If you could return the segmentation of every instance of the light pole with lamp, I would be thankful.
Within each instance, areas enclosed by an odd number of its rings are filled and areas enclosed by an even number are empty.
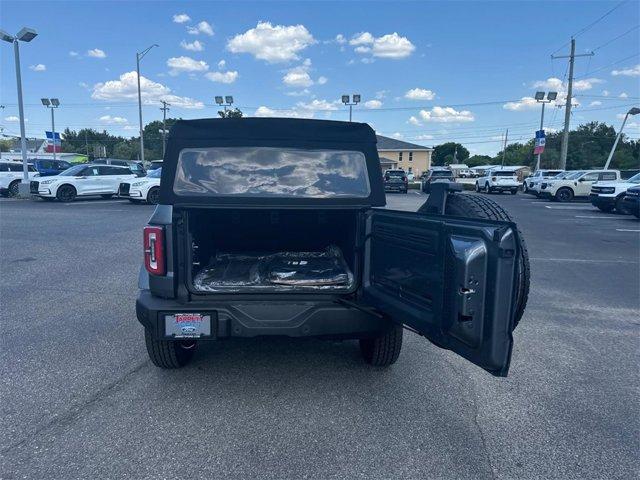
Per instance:
[[[140,69],[140,60],[153,48],[158,46],[157,44],[153,44],[141,52],[136,52],[136,63],[137,79],[138,101],[139,112],[140,146],[140,160],[144,163],[144,150],[143,127],[142,113],[141,98],[141,92]]]
[[[22,198],[28,198],[30,195],[30,190],[27,161],[27,151],[25,127],[24,110],[22,94],[22,88],[19,51],[19,41],[29,42],[37,36],[37,32],[30,28],[24,27],[19,31],[17,35],[13,36],[0,29],[0,38],[9,43],[13,43],[14,49],[17,89],[20,125],[21,141],[21,148],[23,164],[23,178],[19,186],[18,196]]]
[[[226,117],[227,107],[231,107],[234,102],[233,96],[215,96],[215,103],[219,106],[223,106],[224,108],[225,117]]]
[[[349,95],[342,95],[341,98],[342,103],[349,107],[349,122],[353,121],[352,120],[352,107],[357,104],[360,103],[361,99],[361,95],[359,94],[355,94],[353,95],[352,96],[352,102],[350,102],[350,98]]]
[[[548,92],[546,101],[544,98],[545,96],[545,92],[536,92],[535,97],[536,102],[542,103],[542,108],[540,126],[540,131],[543,132],[544,117],[545,105],[552,102],[556,100],[558,93],[556,92]],[[537,156],[536,166],[534,172],[540,169],[541,157],[541,151]]]
[[[605,165],[604,168],[605,170],[609,169],[609,166],[613,157],[614,153],[622,133],[624,127],[626,122],[629,115],[635,115],[640,113],[640,108],[636,107],[632,107],[626,114],[618,134],[613,145]]]
[[[49,98],[42,98],[41,101],[43,105],[51,110],[52,134],[53,158],[54,162],[56,159],[56,142],[55,127],[54,110],[59,107],[60,104],[59,99],[55,98],[47,99]]]

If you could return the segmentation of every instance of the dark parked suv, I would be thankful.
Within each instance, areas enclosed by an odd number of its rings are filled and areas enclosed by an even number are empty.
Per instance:
[[[418,212],[384,210],[385,195],[374,131],[366,124],[320,120],[243,118],[229,119],[180,120],[171,128],[162,173],[159,202],[144,232],[144,263],[139,276],[140,293],[136,304],[137,318],[144,327],[147,351],[155,366],[174,369],[188,363],[199,343],[233,337],[283,336],[358,339],[364,360],[374,366],[389,366],[399,357],[404,327],[458,354],[495,375],[507,375],[513,344],[512,333],[523,313],[528,293],[528,258],[522,237],[506,212],[487,197],[446,192],[447,185],[439,184]]]
[[[453,173],[450,169],[446,168],[434,168],[430,169],[422,175],[421,180],[422,191],[426,193],[430,193],[432,183],[437,181],[446,182],[454,182],[455,180]]]
[[[406,194],[408,191],[408,178],[406,174],[403,170],[386,170],[384,173],[384,192],[397,192]]]

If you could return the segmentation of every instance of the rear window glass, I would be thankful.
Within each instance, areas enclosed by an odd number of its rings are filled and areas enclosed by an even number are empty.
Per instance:
[[[433,177],[450,177],[452,176],[452,172],[450,171],[433,171],[432,174]]]
[[[516,175],[516,172],[514,171],[494,171],[493,173],[492,171],[492,176],[505,177],[511,177]]]
[[[336,196],[351,197],[369,197],[370,189],[364,154],[360,152],[339,150],[312,150],[262,147],[218,147],[212,148],[183,149],[179,156],[173,189],[178,196],[218,195],[241,196],[257,196],[270,197],[274,196],[320,198]]]

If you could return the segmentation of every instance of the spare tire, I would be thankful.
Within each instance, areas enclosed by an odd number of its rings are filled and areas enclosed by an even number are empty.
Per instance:
[[[444,214],[469,218],[475,218],[513,222],[511,216],[499,205],[494,201],[484,196],[458,193],[448,195]],[[517,272],[518,284],[516,302],[516,310],[514,328],[517,326],[524,312],[528,299],[530,280],[530,267],[528,251],[524,238],[518,227],[518,234],[520,245],[520,257],[518,260]]]

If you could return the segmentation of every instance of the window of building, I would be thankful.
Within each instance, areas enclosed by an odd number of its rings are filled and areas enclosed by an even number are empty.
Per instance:
[[[399,162],[402,162],[403,158],[403,152],[399,152]]]
[[[409,154],[408,161],[411,162],[413,161],[413,152],[409,152]]]

